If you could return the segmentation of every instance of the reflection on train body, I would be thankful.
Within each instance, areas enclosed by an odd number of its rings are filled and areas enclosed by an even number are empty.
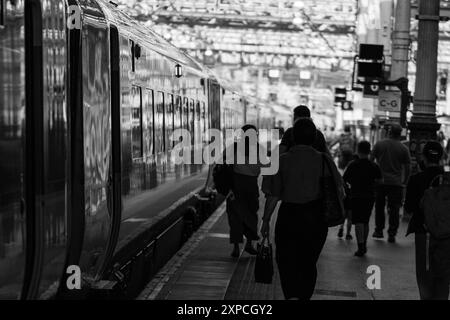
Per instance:
[[[0,299],[20,298],[25,266],[25,221],[22,217],[22,210],[24,194],[23,190],[24,184],[23,180],[24,172],[23,155],[24,123],[25,80],[24,67],[24,34],[20,31],[24,26],[24,20],[20,18],[24,15],[24,2],[20,1],[14,6],[8,4],[7,9],[7,17],[6,24],[8,28],[0,29],[0,94],[1,104],[5,106],[0,114],[0,180],[0,239]]]

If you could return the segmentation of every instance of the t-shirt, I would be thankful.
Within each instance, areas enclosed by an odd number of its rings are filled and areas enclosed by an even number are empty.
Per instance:
[[[317,130],[316,137],[316,138],[312,146],[317,151],[325,153],[329,153],[324,136],[320,130]],[[285,146],[288,150],[294,146],[295,146],[294,138],[293,133],[293,129],[291,126],[285,133],[280,144],[281,145]]]
[[[350,198],[373,198],[375,195],[375,181],[381,179],[382,177],[381,171],[378,165],[368,159],[357,159],[350,163],[343,176],[344,181],[351,185],[350,192]]]
[[[387,185],[402,186],[404,181],[403,170],[404,166],[410,166],[411,160],[410,154],[408,148],[399,141],[390,139],[380,141],[374,146],[373,155],[377,161],[382,173],[384,181],[383,184]]]

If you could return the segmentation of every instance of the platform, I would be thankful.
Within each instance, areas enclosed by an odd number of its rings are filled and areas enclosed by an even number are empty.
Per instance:
[[[183,247],[152,280],[137,299],[144,300],[284,300],[275,263],[275,272],[273,285],[266,285],[255,283],[253,273],[256,258],[242,251],[240,258],[232,258],[230,254],[232,249],[228,237],[228,224],[224,204],[217,210]],[[419,298],[415,277],[414,254],[414,240],[412,236],[405,237],[406,223],[402,221],[396,244],[387,243],[387,239],[381,240],[372,239],[370,234],[368,244],[368,254],[363,259],[353,256],[356,246],[356,240],[343,240],[337,238],[337,228],[330,229],[326,243],[318,263],[318,279],[313,300],[415,300]],[[381,289],[369,290],[366,284],[368,277],[367,268],[372,265],[379,266],[381,271]],[[372,232],[374,223],[372,217],[371,226]],[[264,207],[262,198],[260,208]],[[273,225],[275,221],[276,214],[272,220]]]

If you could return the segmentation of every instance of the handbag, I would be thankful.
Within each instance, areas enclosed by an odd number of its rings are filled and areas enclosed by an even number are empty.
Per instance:
[[[322,189],[323,199],[322,203],[323,205],[322,209],[325,221],[328,227],[334,227],[342,224],[345,220],[344,208],[343,199],[340,194],[338,185],[333,174],[333,171],[327,158],[325,154],[323,154],[322,178]],[[327,177],[325,174],[325,167],[331,175]]]
[[[257,253],[254,273],[255,275],[255,280],[257,283],[270,284],[272,283],[273,273],[274,273],[273,264],[273,255],[272,246],[267,236],[262,239],[261,243],[258,243],[257,248],[258,253]]]

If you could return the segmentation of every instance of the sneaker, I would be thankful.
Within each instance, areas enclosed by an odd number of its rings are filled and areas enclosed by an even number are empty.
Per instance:
[[[358,243],[358,249],[355,253],[354,255],[358,257],[360,257],[364,256],[367,252],[367,250],[366,243]]]
[[[343,229],[339,229],[338,236],[338,238],[342,238],[343,236]]]
[[[354,256],[361,257],[363,257],[364,256],[366,252],[363,250],[358,249],[354,254]]]
[[[396,241],[396,240],[395,236],[389,236],[388,238],[388,242],[391,243],[395,243]]]
[[[373,234],[373,238],[383,239],[384,237],[383,233],[378,231],[375,231]]]
[[[367,244],[366,241],[363,245],[362,249],[365,255],[367,252]]]
[[[345,239],[348,240],[352,240],[353,238],[351,234],[347,234]]]

